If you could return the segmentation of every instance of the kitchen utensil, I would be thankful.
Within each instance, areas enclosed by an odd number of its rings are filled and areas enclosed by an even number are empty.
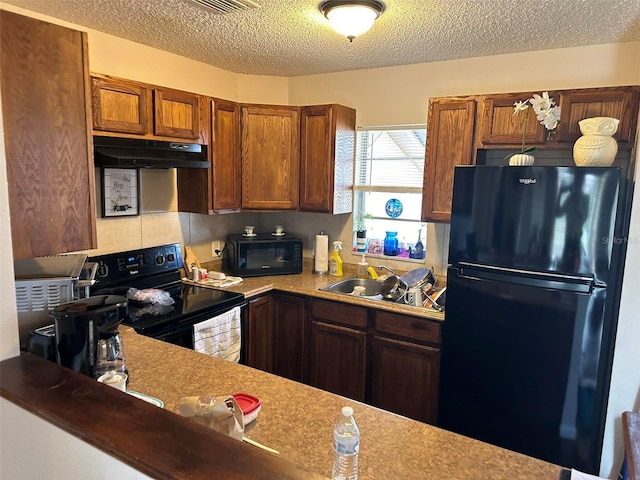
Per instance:
[[[415,287],[409,289],[406,294],[405,300],[408,305],[423,307],[423,293],[421,289]]]
[[[185,268],[188,272],[192,271],[194,266],[200,269],[200,265],[198,260],[190,246],[185,246]]]
[[[380,287],[380,293],[384,299],[393,301],[397,301],[404,297],[407,290],[407,284],[401,278],[396,275],[390,275],[382,284]]]
[[[435,287],[436,279],[432,266],[432,269],[422,268],[418,268],[410,271],[402,275],[400,278],[407,284],[408,288],[420,288],[428,284],[431,284],[431,288]]]
[[[121,339],[117,331],[118,330],[102,333],[97,343],[95,370],[94,376],[98,379],[107,374],[122,373],[126,372],[124,347]],[[104,383],[111,383],[106,381]]]
[[[162,408],[164,407],[164,402],[158,398],[143,394],[136,391],[128,390],[126,390],[126,393],[139,399],[156,406]]]
[[[122,372],[108,371],[97,378],[97,382],[103,383],[119,390],[126,393],[127,374]]]

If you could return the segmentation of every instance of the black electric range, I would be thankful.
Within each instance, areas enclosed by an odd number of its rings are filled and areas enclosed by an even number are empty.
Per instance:
[[[130,288],[143,289],[158,289],[168,292],[174,301],[171,305],[141,303],[130,299],[127,316],[122,323],[132,327],[138,333],[181,346],[193,349],[193,325],[226,312],[236,307],[241,307],[244,316],[246,302],[242,294],[185,284],[181,280],[181,270],[183,263],[180,244],[169,244],[160,246],[121,252],[93,257],[86,261],[98,263],[95,278],[96,282],[91,289],[91,295],[112,294],[125,296]]]

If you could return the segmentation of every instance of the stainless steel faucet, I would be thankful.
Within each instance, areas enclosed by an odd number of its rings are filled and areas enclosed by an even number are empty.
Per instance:
[[[390,274],[395,276],[395,274],[391,269],[384,265],[382,265],[378,266],[378,268],[381,272],[383,269],[388,271]]]

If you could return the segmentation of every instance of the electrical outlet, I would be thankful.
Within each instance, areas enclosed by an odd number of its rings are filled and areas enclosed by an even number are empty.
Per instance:
[[[224,246],[224,241],[219,240],[215,240],[211,242],[212,248],[212,257],[218,257],[222,255],[222,250]]]

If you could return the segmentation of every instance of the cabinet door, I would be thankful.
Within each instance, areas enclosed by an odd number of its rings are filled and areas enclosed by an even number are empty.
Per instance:
[[[440,351],[435,348],[397,340],[374,336],[372,347],[371,403],[375,406],[427,423],[436,424],[440,359]]]
[[[614,136],[620,147],[631,147],[635,144],[636,124],[638,113],[638,91],[636,87],[616,87],[618,88],[588,89],[577,91],[568,91],[560,95],[561,118],[555,139],[558,142],[565,142],[574,143],[581,135],[578,122],[586,118],[597,117],[612,117],[621,121]]]
[[[156,135],[180,138],[198,139],[200,135],[199,116],[199,99],[198,95],[182,91],[157,88],[153,90],[154,100],[154,132]]]
[[[210,146],[213,150],[211,176],[212,174],[212,193],[213,199],[212,206],[213,210],[239,210],[241,205],[241,165],[240,142],[240,112],[238,103],[217,99],[212,99],[212,141]]]
[[[317,105],[304,107],[301,111],[301,159],[300,182],[300,210],[305,211],[338,214],[352,212],[353,195],[352,191],[355,154],[355,110],[339,105]]]
[[[97,248],[96,232],[94,170],[91,131],[90,83],[86,33],[1,10],[0,15],[1,34],[0,63],[5,152],[14,260]]]
[[[365,401],[366,332],[316,321],[311,321],[311,339],[309,351],[310,357],[310,384],[321,389],[359,401]]]
[[[534,111],[529,106],[527,119],[526,110],[513,116],[515,102],[522,101],[531,98],[533,93],[526,93],[511,94],[489,95],[484,97],[482,112],[480,140],[484,145],[505,145],[521,148],[523,138],[525,117],[527,120],[527,124],[525,139],[525,146],[531,146],[545,143],[546,129],[538,121]]]
[[[242,209],[296,209],[299,202],[299,107],[262,106],[258,105],[242,105],[241,110],[242,175]]]
[[[275,347],[275,369],[274,373],[280,376],[301,382],[306,379],[305,362],[305,340],[306,336],[305,319],[305,298],[284,294],[274,294]]]
[[[274,333],[273,310],[273,300],[271,295],[265,295],[249,301],[247,319],[246,337],[247,353],[246,365],[268,372],[273,373],[274,369]]]
[[[151,115],[151,101],[148,89],[140,85],[112,78],[94,76],[92,79],[93,129],[102,131],[137,134],[146,134],[149,130],[149,123]]]
[[[476,99],[455,99],[443,98],[430,100],[429,110],[425,159],[422,216],[422,221],[446,222],[450,220],[454,167],[456,165],[469,165],[473,163],[473,147],[476,105]]]

